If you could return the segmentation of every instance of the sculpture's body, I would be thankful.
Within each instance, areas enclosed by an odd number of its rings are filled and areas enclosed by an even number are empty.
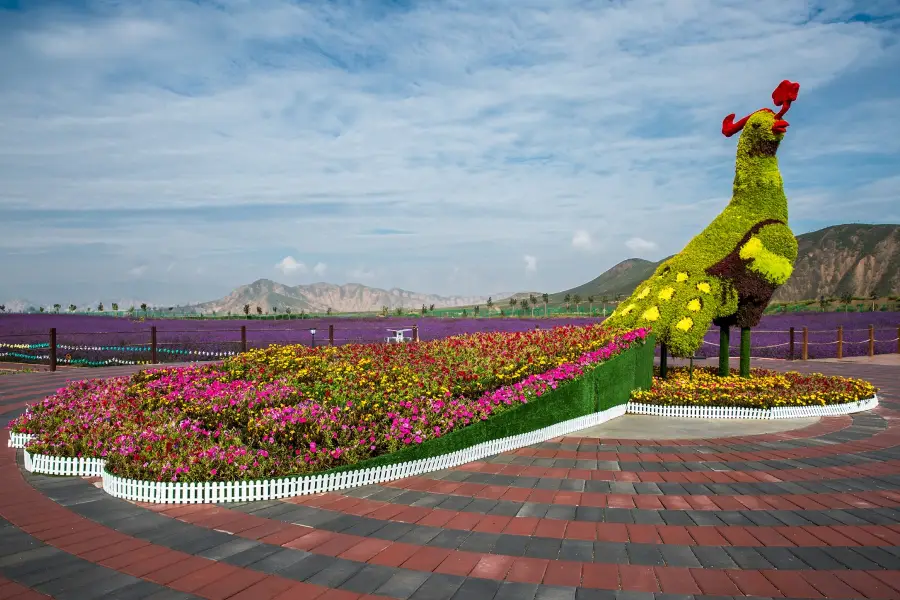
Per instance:
[[[722,213],[678,254],[659,266],[651,278],[639,285],[631,297],[621,303],[608,320],[610,324],[626,327],[650,326],[661,343],[675,356],[692,356],[712,323],[725,327],[736,326],[746,330],[757,325],[775,289],[789,279],[797,253],[797,242],[787,225],[788,211],[776,154],[788,124],[781,118],[796,98],[799,85],[784,81],[773,94],[776,105],[784,106],[777,115],[768,109],[762,109],[734,124],[732,114],[723,122],[723,134],[730,136],[743,129],[738,145],[732,200]]]

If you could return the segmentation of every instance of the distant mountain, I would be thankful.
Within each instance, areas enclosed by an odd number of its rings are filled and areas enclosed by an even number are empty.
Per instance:
[[[326,283],[290,286],[266,279],[260,279],[248,285],[241,286],[224,298],[192,305],[188,308],[201,312],[223,312],[242,313],[244,305],[249,304],[255,313],[257,306],[270,313],[276,308],[279,313],[288,308],[293,312],[326,312],[329,308],[335,312],[367,312],[380,311],[384,305],[391,310],[396,308],[415,309],[433,304],[438,308],[465,306],[484,303],[488,297],[474,296],[444,296],[413,292],[396,288],[386,290],[353,283],[341,285]],[[494,300],[503,299],[495,296]]]
[[[797,236],[798,256],[791,279],[776,291],[772,302],[792,302],[817,298],[821,296],[837,297],[843,293],[850,293],[857,297],[867,297],[873,292],[880,297],[900,295],[900,225],[845,224],[833,226]],[[592,294],[598,299],[604,295],[613,300],[617,294],[630,295],[638,284],[650,276],[660,263],[666,261],[669,257],[657,262],[634,258],[623,261],[589,282],[551,296],[553,302],[560,303],[566,294],[579,294],[583,300]]]
[[[11,299],[6,301],[0,301],[0,305],[4,305],[6,313],[19,313],[27,311],[30,308],[37,310],[38,304],[25,299]]]
[[[599,301],[605,295],[611,300],[615,300],[618,295],[630,295],[637,285],[651,275],[659,263],[637,258],[630,258],[621,262],[591,281],[574,288],[551,295],[551,303],[562,303],[565,296],[578,294],[583,300],[592,295]]]
[[[46,313],[50,313],[55,312],[53,303],[40,303],[22,299],[5,301],[0,301],[0,305],[5,306],[5,312],[10,313],[39,312],[42,305]],[[144,301],[128,299],[115,301],[118,305],[118,310],[123,313],[133,306],[137,310]],[[101,301],[86,303],[76,304],[76,309],[78,313],[96,311]],[[103,303],[105,312],[112,312],[112,301],[104,300]],[[61,303],[60,313],[69,313],[68,308],[71,303]],[[148,306],[156,306],[152,303],[147,302]]]
[[[101,301],[105,312],[109,312],[113,311],[113,303],[117,304],[119,312],[125,312],[133,306],[135,310],[139,310],[142,303],[146,303],[150,307],[161,307],[158,303],[142,300],[129,299],[111,300],[98,300],[88,303],[80,304],[76,305],[79,312],[84,311],[89,312],[96,311]],[[63,305],[63,313],[69,305]]]

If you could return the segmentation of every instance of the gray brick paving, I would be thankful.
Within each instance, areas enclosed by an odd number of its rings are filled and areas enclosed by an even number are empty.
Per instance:
[[[167,591],[166,587],[128,575],[88,561],[41,542],[23,531],[9,526],[8,521],[2,520],[3,526],[0,547],[3,551],[0,560],[0,575],[59,600],[86,600],[112,597],[126,599],[146,598]],[[192,599],[197,597],[185,594],[183,598]]]

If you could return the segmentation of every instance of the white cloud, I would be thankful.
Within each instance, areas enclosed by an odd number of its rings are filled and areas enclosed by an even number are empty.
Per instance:
[[[128,273],[131,277],[138,278],[142,277],[146,273],[147,269],[147,265],[139,265],[129,269]]]
[[[186,3],[161,0],[150,3],[92,3],[90,12],[42,2],[38,11],[4,12],[0,24],[0,55],[17,57],[0,65],[0,279],[26,297],[61,296],[80,284],[81,265],[91,259],[90,285],[98,289],[143,260],[148,246],[171,251],[154,273],[176,257],[191,257],[191,267],[166,271],[165,284],[124,294],[158,291],[212,298],[259,277],[259,257],[279,246],[327,262],[329,278],[350,273],[360,260],[381,266],[370,282],[446,294],[535,287],[552,291],[583,283],[627,256],[628,246],[605,244],[608,232],[652,237],[660,253],[677,250],[721,210],[730,191],[736,139],[720,136],[722,117],[769,106],[771,90],[783,77],[801,81],[800,97],[788,116],[791,127],[779,155],[789,198],[809,198],[825,189],[850,199],[873,181],[895,175],[900,152],[900,120],[893,117],[900,93],[882,77],[900,66],[896,15],[850,0],[719,2],[714,0],[522,3],[513,16],[497,0],[421,4],[399,10],[335,3]],[[484,256],[517,256],[523,249],[542,260],[539,274],[495,267]],[[881,17],[871,22],[841,22],[862,11]],[[566,237],[581,230],[594,233],[590,246]],[[870,203],[859,205],[857,214],[889,216]],[[571,261],[572,248],[592,251],[591,260]],[[455,264],[466,274],[451,281],[446,275]],[[32,253],[25,268],[12,254]],[[205,265],[205,277],[195,277],[194,264]],[[797,232],[811,221],[792,223]]]
[[[588,251],[593,248],[594,244],[590,234],[584,230],[577,230],[574,234],[571,241],[572,247],[581,250]]]
[[[295,273],[307,273],[307,268],[305,264],[301,262],[299,262],[291,256],[287,256],[274,266],[277,269],[286,275],[291,275]]]
[[[355,282],[367,281],[373,279],[375,276],[375,272],[371,270],[364,267],[359,267],[361,268],[356,268],[349,271],[348,274],[352,281]]]
[[[324,275],[327,269],[327,265],[323,262],[319,262],[313,267],[313,271],[316,275],[320,276]]]
[[[651,241],[638,237],[632,237],[625,242],[626,247],[635,252],[640,253],[648,252],[657,249],[657,244]]]
[[[525,254],[523,258],[525,263],[525,269],[526,273],[535,273],[537,270],[537,258],[534,256]]]

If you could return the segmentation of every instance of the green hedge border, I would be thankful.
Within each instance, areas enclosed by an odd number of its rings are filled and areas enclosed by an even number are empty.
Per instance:
[[[317,473],[323,474],[371,468],[429,458],[458,451],[481,443],[534,431],[564,421],[602,411],[615,406],[627,404],[634,389],[648,389],[652,386],[655,338],[651,335],[643,342],[637,341],[628,349],[610,360],[595,367],[582,377],[568,381],[534,401],[516,406],[490,419],[454,431],[442,437],[428,440],[421,444],[404,448],[395,452],[352,464]]]

